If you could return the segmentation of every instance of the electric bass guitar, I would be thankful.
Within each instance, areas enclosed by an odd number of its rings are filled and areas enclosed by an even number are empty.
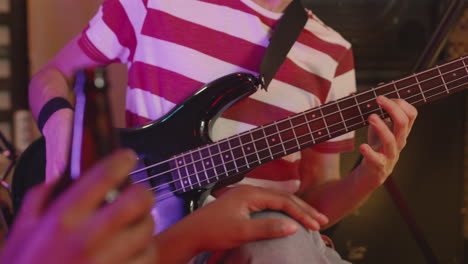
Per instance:
[[[376,102],[376,96],[381,95],[391,98],[401,98],[416,106],[439,99],[468,87],[468,55],[396,81],[380,85],[376,87],[323,105],[215,142],[210,140],[210,130],[219,115],[231,105],[255,92],[260,86],[257,77],[244,73],[238,73],[225,76],[206,85],[167,114],[158,120],[140,127],[119,130],[122,145],[134,149],[138,154],[141,163],[130,175],[132,182],[144,184],[156,193],[157,201],[152,213],[157,219],[157,233],[167,228],[199,206],[202,196],[207,194],[217,183],[227,184],[240,180],[245,173],[268,162],[365,126],[369,115],[375,113],[384,118],[389,117]],[[45,141],[41,139],[32,144],[23,154],[15,171],[13,187],[15,206],[19,206],[26,191],[44,179],[45,165]]]

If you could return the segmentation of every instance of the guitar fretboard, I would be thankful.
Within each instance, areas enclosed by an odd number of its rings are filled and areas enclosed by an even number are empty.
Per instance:
[[[169,161],[176,192],[183,193],[248,171],[268,162],[365,126],[368,124],[367,119],[371,114],[377,114],[383,118],[389,117],[376,102],[377,96],[383,95],[389,98],[401,98],[413,105],[418,106],[444,97],[457,91],[467,88],[468,80],[468,57],[466,56],[447,63],[393,82],[381,85],[363,92],[340,99],[289,117],[201,147],[175,156]]]

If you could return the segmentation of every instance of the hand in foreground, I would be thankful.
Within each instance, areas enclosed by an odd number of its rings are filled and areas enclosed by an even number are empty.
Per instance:
[[[104,199],[108,191],[116,189],[126,179],[129,172],[135,164],[135,155],[130,151],[119,150],[96,165],[46,208],[45,204],[52,189],[52,185],[41,185],[31,190],[27,195],[21,210],[14,224],[5,248],[0,257],[0,263],[16,264],[45,263],[52,264],[73,263],[155,263],[156,254],[154,245],[150,244],[154,226],[150,211],[153,204],[153,199],[151,194],[141,186],[134,185],[126,187],[113,202],[103,205]]]
[[[204,239],[206,244],[202,250],[226,249],[239,246],[243,243],[256,240],[273,238],[285,236],[293,234],[297,231],[298,227],[296,222],[285,219],[253,219],[249,216],[255,212],[266,210],[275,210],[284,212],[296,220],[307,228],[314,230],[319,230],[321,225],[328,223],[327,218],[295,195],[284,192],[270,190],[263,188],[244,185],[246,186],[240,186],[228,191],[222,195],[215,201],[196,211],[189,217],[200,226],[205,225],[204,232]]]
[[[274,210],[283,211],[309,229],[318,230],[320,226],[327,223],[328,219],[295,195],[283,192],[245,185],[236,187],[222,194],[218,199],[199,209],[156,237],[159,245],[163,247],[177,241],[176,237],[185,237],[179,241],[176,248],[161,248],[161,260],[173,263],[182,263],[194,255],[207,250],[222,250],[236,247],[246,242],[281,237],[293,234],[297,231],[298,227],[296,222],[286,219],[269,219],[261,218],[253,219],[249,216],[255,212],[266,210]]]
[[[400,153],[406,144],[406,141],[416,118],[417,112],[416,108],[405,101],[401,99],[389,99],[383,96],[379,96],[376,101],[385,111],[389,113],[392,123],[391,127],[376,114],[371,115],[368,120],[370,125],[368,138],[370,144],[361,144],[360,150],[364,158],[359,168],[362,176],[366,177],[366,181],[374,187],[380,186],[392,172],[399,158]]]

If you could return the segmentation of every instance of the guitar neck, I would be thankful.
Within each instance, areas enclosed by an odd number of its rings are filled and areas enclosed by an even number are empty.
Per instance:
[[[339,100],[325,104],[283,119],[201,147],[178,155],[172,159],[175,170],[175,185],[179,192],[185,192],[246,172],[263,164],[363,127],[368,124],[367,120],[370,115],[375,113],[384,118],[389,116],[376,102],[377,96],[383,95],[389,98],[401,98],[413,105],[418,106],[439,99],[466,88],[468,83],[468,55],[460,58],[447,63],[390,83],[384,84],[357,94],[345,97]]]

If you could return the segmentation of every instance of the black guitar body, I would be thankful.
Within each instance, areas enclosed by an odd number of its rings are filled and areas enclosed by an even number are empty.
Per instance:
[[[221,113],[235,103],[255,92],[259,87],[257,78],[251,74],[241,73],[236,73],[218,79],[204,86],[197,92],[160,119],[141,127],[119,130],[122,146],[131,148],[137,152],[140,161],[138,167],[143,168],[149,165],[170,159],[174,155],[211,143],[210,132],[214,122]],[[130,176],[133,182],[137,183],[141,182],[154,191],[158,198],[152,213],[157,220],[157,232],[162,231],[179,220],[187,214],[199,206],[202,195],[208,194],[214,183],[186,192],[177,192],[180,188],[175,184],[176,180],[171,173],[163,173],[171,170],[173,165],[170,161],[166,166],[157,166],[157,169],[153,168],[144,169]],[[45,143],[43,137],[33,143],[23,154],[18,163],[18,169],[14,172],[13,191],[15,208],[18,209],[26,192],[33,186],[43,181],[45,173]]]
[[[391,83],[383,84],[371,89],[339,99],[271,123],[263,125],[219,141],[212,143],[210,139],[210,132],[217,117],[231,105],[255,92],[260,86],[257,78],[251,74],[239,73],[226,76],[207,84],[160,119],[141,127],[119,130],[122,145],[133,149],[138,153],[140,160],[139,168],[130,176],[133,182],[138,183],[143,182],[157,194],[157,202],[153,212],[158,222],[157,232],[164,230],[192,210],[199,206],[200,197],[216,185],[223,185],[240,180],[245,173],[263,164],[365,126],[370,115],[377,114],[383,119],[389,116],[379,105],[376,100],[377,96],[384,95],[389,98],[400,98],[415,106],[423,105],[468,88],[468,57],[465,56]],[[39,140],[24,152],[18,164],[13,183],[14,201],[18,208],[26,191],[33,185],[44,180],[45,162],[44,140]]]

